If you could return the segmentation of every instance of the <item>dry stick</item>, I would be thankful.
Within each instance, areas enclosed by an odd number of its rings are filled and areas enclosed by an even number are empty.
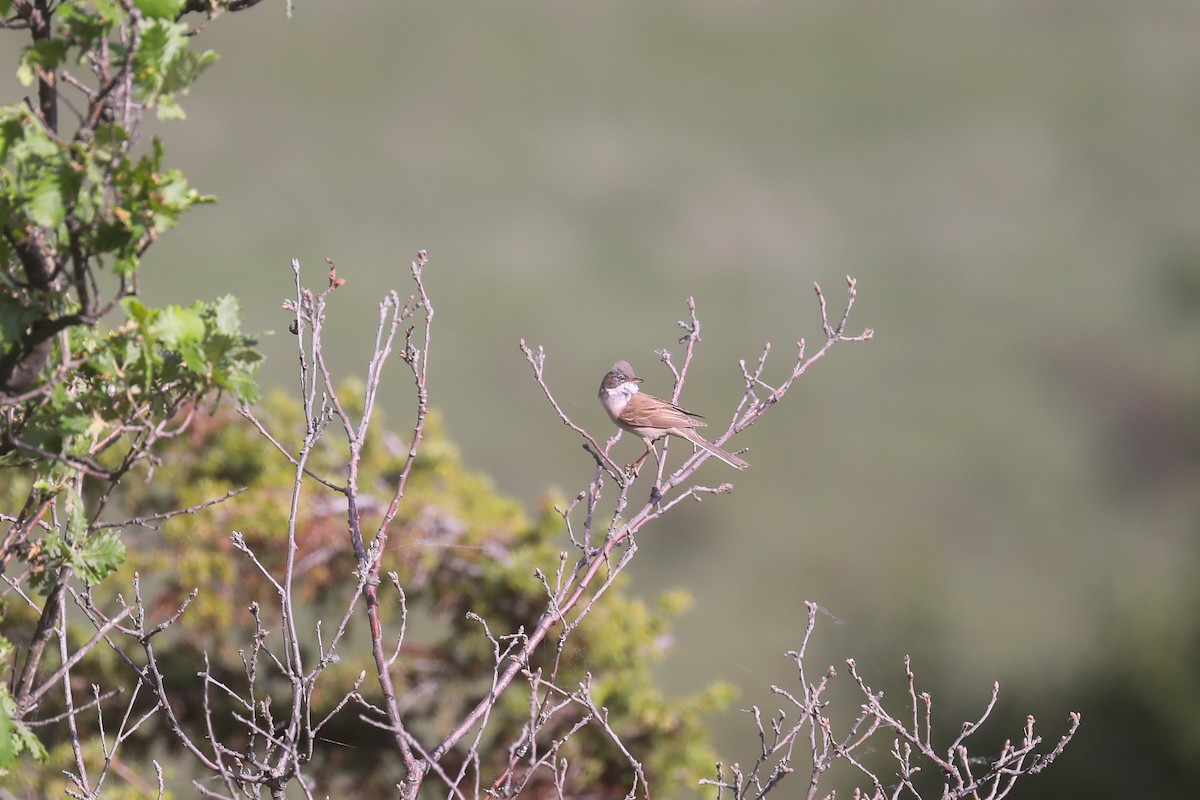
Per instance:
[[[292,312],[295,318],[292,324],[292,332],[297,338],[298,366],[301,399],[306,422],[310,429],[316,423],[313,410],[315,403],[316,381],[311,379],[309,361],[305,353],[305,330],[317,329],[322,320],[324,301],[314,298],[310,291],[304,289],[300,279],[301,266],[298,259],[293,258],[290,262],[294,277],[296,295],[295,300],[284,301],[283,308]]]
[[[837,753],[872,780],[877,794],[882,795],[883,791],[878,778],[850,754],[881,726],[895,730],[896,736],[891,752],[899,767],[897,795],[903,788],[920,798],[910,779],[921,769],[913,764],[914,753],[931,761],[942,772],[944,796],[953,798],[978,797],[979,791],[991,785],[990,797],[1006,796],[1018,777],[1040,771],[1060,754],[1073,737],[1079,726],[1080,716],[1074,712],[1070,714],[1070,725],[1051,752],[1039,755],[1033,750],[1042,740],[1033,733],[1033,717],[1028,717],[1021,747],[1006,742],[999,757],[991,760],[988,769],[978,777],[973,774],[965,739],[979,730],[994,709],[998,696],[998,685],[994,685],[992,695],[978,719],[964,723],[960,734],[950,746],[944,758],[933,749],[929,736],[931,699],[927,693],[916,695],[907,658],[906,670],[910,678],[909,700],[915,710],[919,699],[926,709],[924,734],[914,711],[912,730],[884,709],[881,702],[881,694],[873,692],[858,673],[853,659],[847,659],[850,674],[867,700],[862,708],[873,719],[870,728],[853,742],[848,739],[836,748]],[[1027,767],[1024,762],[1032,755],[1035,763]]]
[[[530,687],[528,719],[523,723],[520,735],[513,738],[508,747],[508,760],[505,768],[492,784],[491,791],[506,796],[514,796],[513,781],[518,761],[527,755],[530,762],[536,767],[540,761],[536,734],[540,729],[542,724],[539,720],[547,719],[566,705],[565,701],[548,710],[551,692],[547,691],[543,697],[540,686],[544,683],[539,668],[535,673],[525,669],[521,675],[528,681]]]
[[[867,704],[872,713],[884,720],[897,731],[898,735],[921,754],[928,758],[948,777],[954,777],[953,752],[949,753],[947,758],[943,758],[929,743],[922,741],[918,731],[910,731],[903,723],[893,719],[882,705],[881,700],[882,694],[872,691],[859,674],[854,659],[847,659],[848,671],[868,700]]]
[[[515,739],[509,749],[508,765],[491,788],[494,795],[503,786],[504,790],[501,796],[511,797],[518,796],[538,769],[545,766],[556,767],[552,761],[557,755],[559,746],[592,721],[595,716],[594,707],[574,723],[570,729],[551,742],[545,753],[539,754],[537,735],[545,723],[561,710],[575,704],[589,707],[579,697],[543,678],[540,669],[534,674],[527,669],[522,671],[522,676],[530,683],[530,719],[524,723],[520,737]],[[518,762],[522,757],[521,748],[527,748],[527,766],[515,787],[513,783]],[[551,695],[557,695],[560,699],[550,708]],[[543,699],[539,700],[541,686],[547,687]]]
[[[624,540],[625,536],[614,536],[607,540],[598,557],[594,557],[581,578],[576,588],[565,601],[552,605],[540,618],[537,625],[524,644],[502,672],[498,674],[492,688],[467,715],[430,753],[431,760],[438,761],[465,736],[467,732],[485,716],[519,671],[527,665],[529,659],[554,626],[583,598],[589,585],[597,573],[607,562],[614,549]]]
[[[18,706],[18,715],[23,709],[27,710],[51,689],[58,680],[66,676],[72,667],[85,657],[87,653],[99,643],[109,631],[117,625],[129,614],[131,609],[127,608],[104,624],[91,638],[64,662],[62,666],[51,675],[37,689],[32,689],[21,698],[23,704]]]
[[[82,742],[76,722],[76,712],[69,668],[62,671],[63,696],[67,714],[67,724],[72,751],[75,759],[76,773],[71,777],[83,792],[90,793],[88,772],[82,746]],[[68,653],[66,605],[61,603],[59,618],[59,659],[65,665],[70,663]],[[98,717],[101,722],[100,728],[101,740],[103,744],[104,733],[102,709],[98,709]]]
[[[857,280],[847,275],[846,279],[849,288],[847,302],[842,316],[836,328],[829,324],[825,298],[818,284],[813,285],[819,303],[822,327],[826,335],[826,340],[823,346],[809,358],[804,358],[804,339],[797,342],[798,354],[796,366],[789,377],[765,399],[753,405],[731,424],[729,431],[716,442],[719,446],[732,434],[741,432],[757,421],[768,407],[778,402],[790,388],[793,382],[824,356],[834,345],[841,341],[863,342],[873,338],[875,332],[868,327],[858,336],[845,336],[844,331],[848,317],[857,297]],[[756,371],[752,374],[745,369],[745,361],[741,362],[744,376],[747,382],[747,394],[739,408],[739,412],[751,395],[754,384],[770,388],[758,379],[770,348],[769,342],[761,353]]]
[[[591,672],[585,674],[585,680],[581,685],[580,691],[571,695],[572,699],[588,708],[592,715],[607,734],[609,738],[625,757],[635,772],[635,780],[640,780],[643,788],[643,794],[644,800],[650,800],[649,787],[642,763],[637,760],[627,748],[617,733],[608,722],[608,709],[597,706],[591,693]],[[635,786],[630,788],[630,796],[632,796],[636,787],[636,781]]]
[[[292,260],[297,289],[295,332],[299,335],[306,324],[312,330],[311,361],[317,368],[320,378],[309,378],[302,337],[299,344],[303,381],[308,382],[305,407],[307,424],[305,443],[299,458],[292,459],[297,468],[289,519],[288,546],[281,603],[285,626],[287,666],[278,665],[292,680],[292,703],[284,741],[274,743],[280,748],[279,761],[270,771],[269,784],[276,793],[301,767],[301,752],[292,744],[306,738],[311,749],[312,720],[307,700],[313,682],[325,663],[325,659],[309,674],[305,674],[299,648],[299,639],[292,601],[296,551],[296,527],[299,516],[299,502],[304,476],[310,473],[305,464],[324,428],[324,415],[315,413],[315,392],[318,382],[323,384],[327,398],[344,427],[352,450],[348,485],[339,490],[347,496],[354,552],[361,566],[367,557],[357,525],[357,467],[361,452],[362,429],[356,433],[347,413],[341,404],[323,353],[323,308],[327,296],[339,286],[331,268],[329,288],[317,295],[302,289],[299,278],[299,262]],[[385,320],[387,303],[381,309],[381,329]],[[377,377],[370,387],[372,391],[377,387]],[[274,740],[264,733],[264,739]],[[364,414],[363,427],[368,416]],[[376,355],[381,353],[377,344]]]
[[[404,726],[390,671],[391,660],[384,647],[379,611],[378,586],[383,553],[387,545],[389,527],[397,512],[418,454],[428,413],[428,359],[434,310],[423,283],[422,274],[428,260],[427,251],[421,250],[411,265],[411,276],[417,288],[423,313],[423,340],[419,351],[411,345],[412,327],[407,331],[403,358],[411,370],[417,391],[416,419],[409,445],[409,450],[392,498],[377,531],[373,548],[373,563],[362,565],[366,577],[365,592],[377,678],[385,697],[385,710],[407,770],[404,788],[404,796],[415,798],[423,781],[426,769],[432,767],[441,775],[440,767],[426,758],[420,761],[414,753],[414,746],[424,757],[424,751]],[[411,316],[413,307],[410,301],[398,315],[398,320]],[[375,391],[381,373],[377,370],[375,374]]]
[[[540,345],[535,354],[526,344],[523,338],[519,341],[519,347],[533,369],[538,384],[563,423],[585,439],[584,449],[590,453],[600,467],[609,473],[620,486],[625,486],[628,482],[625,472],[619,465],[608,456],[608,448],[601,448],[597,441],[583,428],[572,421],[562,409],[543,380],[545,353]]]
[[[299,466],[299,462],[281,443],[277,441],[257,418],[248,406],[239,406],[236,411],[249,421],[270,444],[294,466]],[[333,482],[313,472],[305,466],[305,475],[317,481],[326,487],[340,493],[344,493],[344,487]]]
[[[307,462],[323,429],[313,411],[312,400],[317,381],[313,378],[305,406],[306,430],[303,447],[295,463],[295,472],[290,501],[283,581],[280,599],[286,666],[280,665],[281,672],[288,677],[292,692],[290,710],[284,737],[290,743],[298,742],[305,715],[304,684],[300,679],[305,673],[293,600],[296,555],[298,551],[297,526]],[[324,300],[332,288],[316,296],[302,288],[298,259],[292,261],[297,299],[296,309],[299,356],[302,364],[306,362],[301,333],[303,329],[302,317],[307,311],[307,320],[312,331],[311,347],[314,360],[320,361]],[[280,760],[268,771],[277,786],[282,779],[299,771],[296,747],[280,747]]]
[[[677,325],[686,332],[678,340],[680,344],[685,344],[685,353],[683,365],[678,369],[674,366],[670,352],[665,349],[657,351],[660,358],[673,374],[673,385],[671,402],[678,405],[687,374],[694,356],[695,346],[700,340],[701,323],[697,315],[694,297],[689,296],[686,301],[690,316],[690,321],[679,320]],[[662,483],[671,437],[663,437],[661,459],[656,454],[657,468],[655,483],[656,487]]]
[[[130,518],[116,522],[102,523],[93,526],[96,530],[137,526],[155,529],[150,523],[164,521],[177,516],[194,514],[209,507],[222,503],[247,491],[246,486],[226,492],[223,496],[182,509]]]
[[[291,261],[294,276],[296,300],[285,302],[284,307],[295,314],[292,330],[296,334],[300,367],[302,399],[306,423],[304,442],[298,458],[285,454],[296,469],[289,515],[284,572],[281,582],[268,572],[236,531],[232,537],[235,547],[248,556],[274,588],[280,600],[284,646],[282,661],[269,651],[265,651],[281,674],[287,678],[292,688],[290,712],[282,737],[277,738],[265,732],[251,719],[236,715],[253,737],[260,735],[268,741],[263,760],[251,758],[258,774],[247,774],[243,769],[235,773],[225,762],[223,754],[228,750],[212,736],[211,715],[208,704],[208,687],[218,685],[227,695],[247,704],[253,717],[257,714],[253,701],[244,701],[230,689],[215,681],[207,667],[203,674],[205,681],[205,710],[215,760],[201,759],[202,763],[222,777],[228,789],[246,783],[265,785],[276,795],[299,772],[301,764],[300,750],[294,744],[301,740],[301,732],[309,730],[307,699],[312,676],[305,675],[293,602],[293,585],[297,550],[297,523],[304,476],[312,474],[305,468],[313,448],[323,429],[323,411],[316,410],[315,397],[317,382],[311,379],[305,349],[304,330],[312,329],[314,350],[319,350],[326,292],[315,296],[301,285],[299,260]],[[162,702],[176,734],[193,752],[200,753],[174,722],[172,713],[164,698]],[[267,434],[247,408],[239,411],[282,453],[283,447]],[[251,698],[254,692],[254,667],[260,647],[257,639],[248,672]],[[148,636],[143,636],[143,644],[151,658],[149,666],[162,692]],[[278,754],[273,765],[267,763],[277,750]],[[302,784],[301,789],[307,796],[308,790]]]
[[[411,340],[413,328],[408,329],[403,358],[412,372],[417,390],[417,415],[407,457],[398,479],[393,497],[378,528],[369,561],[364,551],[359,563],[362,576],[366,577],[364,592],[377,677],[384,696],[385,711],[407,772],[403,792],[405,797],[415,798],[424,778],[426,768],[437,766],[429,758],[418,759],[414,752],[416,742],[404,726],[389,668],[390,660],[384,647],[378,594],[379,572],[391,522],[397,513],[419,450],[428,413],[428,359],[434,310],[423,283],[422,273],[429,260],[426,251],[420,250],[411,265],[411,275],[419,295],[419,306],[423,311],[423,339],[419,350],[413,347]],[[383,364],[391,348],[392,337],[399,322],[411,316],[416,308],[411,300],[401,308],[393,305],[393,323],[383,351],[378,348],[372,362],[365,409],[369,409],[381,378]],[[362,548],[361,522],[356,499],[357,464],[352,456],[349,503],[351,535],[356,538],[356,549]],[[361,430],[365,438],[367,415],[365,411]]]
[[[487,623],[483,618],[473,612],[467,612],[467,618],[480,624],[486,638],[493,647],[493,658],[495,666],[492,673],[493,688],[502,663],[508,658],[510,654],[517,646],[517,642],[524,637],[520,633],[504,638],[508,640],[507,644],[502,646],[500,641],[493,636]],[[490,716],[490,707],[482,718],[473,740],[467,748],[467,753],[471,755],[478,755],[478,746],[485,732]],[[465,777],[472,763],[473,758],[464,758],[460,768],[458,776],[449,787],[457,793],[459,785]]]
[[[117,472],[103,467],[93,459],[82,456],[70,456],[54,453],[7,433],[2,440],[14,448],[31,453],[44,460],[60,463],[79,471],[91,477],[103,480],[110,480],[118,476]]]
[[[367,575],[360,575],[355,591],[346,602],[346,606],[341,619],[327,647],[323,646],[319,639],[317,651],[320,655],[320,660],[309,679],[315,678],[316,673],[335,661],[335,653],[348,628],[359,600],[363,593],[368,579]],[[401,593],[402,623],[402,634],[407,615],[407,609],[404,603],[403,593]]]
[[[36,509],[32,508],[35,496],[32,492],[27,499],[25,507],[16,519],[12,520],[14,524],[10,528],[8,533],[0,544],[0,575],[3,574],[9,561],[17,555],[17,545],[25,541],[34,527],[39,525],[48,530],[53,527],[48,523],[42,522],[42,518],[56,501],[53,495],[42,500]],[[26,518],[26,512],[30,512]]]
[[[68,580],[72,572],[69,567],[63,566],[57,572],[54,587],[47,597],[33,635],[23,670],[17,682],[13,697],[16,708],[15,718],[20,719],[32,708],[41,694],[45,693],[60,676],[58,671],[52,676],[52,680],[44,683],[39,690],[34,691],[34,682],[39,663],[52,635]]]
[[[141,644],[146,657],[146,665],[143,669],[132,664],[140,679],[151,687],[166,718],[168,726],[178,741],[205,768],[211,771],[218,771],[218,764],[208,757],[184,730],[182,725],[169,702],[163,675],[160,669],[152,639],[179,619],[197,595],[197,591],[193,590],[173,615],[149,630],[145,628],[146,612],[140,589],[140,577],[135,573],[133,584],[135,602],[130,607],[134,612],[135,629],[133,634]]]
[[[215,762],[218,776],[225,784],[230,797],[236,797],[238,793],[233,770],[226,765],[224,749],[220,744],[213,722],[213,715],[210,700],[212,686],[216,685],[223,689],[227,695],[244,705],[248,704],[241,697],[212,678],[209,656],[205,651],[204,656],[204,669],[200,674],[203,679],[202,704],[202,712],[209,741],[213,744]]]
[[[498,675],[494,686],[463,719],[428,755],[434,761],[438,761],[465,736],[468,731],[481,720],[518,673],[527,665],[529,659],[556,624],[582,600],[599,570],[607,563],[614,550],[632,536],[644,524],[660,515],[655,509],[657,498],[690,476],[707,456],[707,452],[702,451],[690,459],[668,479],[665,489],[652,497],[635,516],[609,536],[598,554],[589,562],[586,554],[581,558],[580,565],[582,572],[573,591],[560,603],[553,603],[542,615],[533,631],[502,673]],[[792,370],[792,376],[768,400],[748,410],[740,421],[736,421],[718,443],[753,423],[783,396],[793,380],[824,355],[833,344],[843,339],[861,341],[871,338],[872,332],[868,328],[859,337],[843,337],[842,332],[856,293],[854,279],[847,277],[850,288],[847,308],[837,329],[818,353]],[[601,454],[594,438],[567,417],[541,378],[544,354],[540,347],[536,359],[522,340],[521,348],[534,369],[539,383],[563,423],[578,433],[598,451],[592,453],[598,463],[613,464],[606,454]],[[824,299],[817,286],[817,293],[822,305],[823,327],[830,329],[824,315]],[[613,476],[621,480],[624,474],[618,470]]]
[[[116,750],[158,711],[157,705],[146,711],[136,720],[130,721],[143,685],[137,682],[131,693],[111,748],[101,748],[105,756],[104,764],[97,778],[95,791],[98,792],[110,771],[116,772],[131,782],[135,781],[131,771],[123,768],[116,759]],[[97,699],[96,706],[101,729],[103,729],[98,687],[92,686]]]
[[[291,260],[296,286],[296,299],[283,305],[296,315],[291,331],[298,337],[301,389],[307,426],[304,446],[299,458],[292,457],[245,408],[242,412],[297,469],[289,527],[289,547],[282,594],[292,669],[276,663],[286,673],[302,679],[293,681],[293,712],[288,734],[296,734],[304,704],[304,691],[328,662],[349,621],[349,611],[361,596],[365,596],[378,679],[386,699],[385,712],[412,781],[419,787],[422,764],[413,754],[414,739],[404,730],[389,670],[390,659],[383,650],[377,584],[387,527],[395,515],[416,456],[429,406],[425,389],[432,309],[420,277],[428,256],[421,250],[412,265],[413,278],[418,288],[425,319],[423,351],[413,349],[409,329],[403,358],[413,371],[418,387],[418,419],[407,462],[398,481],[397,490],[370,551],[364,546],[358,497],[358,471],[384,364],[389,356],[399,324],[415,313],[414,297],[402,305],[394,291],[381,303],[375,350],[369,367],[363,414],[356,425],[341,402],[322,348],[325,303],[328,295],[345,281],[336,279],[331,261],[329,288],[315,295],[301,285],[299,259]],[[328,650],[321,648],[321,661],[310,675],[303,675],[291,602],[299,493],[305,474],[346,496],[349,532],[358,567],[359,581],[353,598]],[[340,420],[351,449],[346,486],[339,486],[309,471],[305,462],[331,416]],[[324,388],[322,404],[318,411],[316,393],[319,386]],[[305,348],[305,329],[311,331],[311,346]]]
[[[797,344],[798,351],[796,363],[787,379],[779,387],[770,387],[760,379],[771,347],[769,343],[764,345],[753,373],[747,370],[744,360],[740,362],[747,388],[727,430],[713,442],[721,447],[728,439],[756,423],[770,407],[779,402],[797,379],[840,341],[864,342],[873,338],[874,332],[869,327],[856,337],[844,335],[845,326],[857,296],[857,281],[846,275],[848,290],[846,306],[836,327],[829,324],[825,298],[818,284],[813,285],[819,304],[822,327],[826,334],[826,341],[816,353],[806,358],[803,338]],[[656,485],[659,498],[691,476],[697,466],[710,456],[705,450],[694,453],[664,484],[660,478]],[[758,400],[754,394],[754,386],[762,386],[770,389],[770,394],[765,400]],[[693,334],[698,337],[699,324],[697,320],[688,337],[689,352],[694,342],[690,339]],[[695,304],[688,304],[693,310]],[[690,351],[687,357],[690,362]]]
[[[405,360],[412,371],[417,391],[417,417],[404,466],[398,479],[395,492],[377,532],[381,550],[387,539],[388,529],[398,510],[422,440],[425,421],[428,415],[427,375],[431,328],[435,312],[430,302],[422,280],[422,272],[428,260],[427,252],[421,249],[412,265],[412,275],[419,292],[421,306],[424,310],[424,327],[422,347],[420,351],[414,351],[409,342],[406,347]]]
[[[107,691],[82,704],[77,706],[71,711],[65,710],[59,714],[23,722],[27,727],[32,728],[44,727],[64,721],[73,714],[79,715],[95,706],[120,694],[124,691],[119,688]]]
[[[556,796],[561,798],[571,796],[565,791],[566,759],[557,759],[560,746],[593,721],[593,716],[589,713],[575,721],[570,728],[550,743],[545,752],[539,755],[535,751],[530,754],[527,767],[514,788],[510,771],[515,765],[506,770],[499,781],[493,786],[493,793],[502,782],[509,788],[508,793],[500,796],[517,797],[524,790],[538,769],[548,766],[555,774],[555,783],[558,791]],[[627,795],[631,800],[633,795]]]

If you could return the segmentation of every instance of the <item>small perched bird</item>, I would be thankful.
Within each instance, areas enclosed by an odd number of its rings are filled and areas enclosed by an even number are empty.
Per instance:
[[[653,450],[652,442],[669,434],[686,440],[739,470],[749,466],[746,461],[710,443],[693,429],[706,425],[699,416],[677,405],[641,391],[639,385],[644,380],[637,377],[628,362],[618,361],[605,376],[600,387],[598,396],[608,415],[617,426],[636,435],[646,443],[646,452],[629,467],[636,468]]]

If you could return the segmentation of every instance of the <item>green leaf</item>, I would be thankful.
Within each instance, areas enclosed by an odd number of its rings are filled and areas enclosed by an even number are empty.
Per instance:
[[[224,387],[231,391],[240,403],[251,404],[258,402],[261,396],[261,389],[252,370],[240,370],[228,374],[224,382]]]
[[[122,277],[126,277],[136,272],[138,266],[140,262],[136,255],[131,255],[120,258],[114,262],[113,269],[115,274]]]
[[[135,297],[126,297],[121,300],[122,307],[131,320],[141,325],[145,325],[153,315],[152,311],[149,309]]]
[[[105,23],[111,23],[123,20],[124,8],[118,0],[91,0],[90,7],[95,9],[100,19]]]
[[[157,192],[164,206],[180,210],[186,209],[192,203],[196,193],[190,187],[186,179],[180,171],[175,169],[171,169],[166,172],[157,188]]]
[[[6,298],[0,295],[0,355],[6,354],[10,349],[9,345],[19,342],[27,328],[42,317],[39,309],[29,307],[13,299]]]
[[[15,760],[17,743],[15,725],[6,703],[0,701],[0,774],[5,774],[10,770]],[[0,685],[0,693],[7,694],[7,688]]]
[[[88,527],[88,521],[85,512],[83,499],[74,489],[68,489],[65,494],[65,502],[68,508],[67,533],[70,540],[77,542],[83,539],[86,535]]]
[[[205,358],[205,352],[198,342],[192,341],[180,342],[176,351],[189,371],[199,375],[208,375],[208,364]]]
[[[205,324],[199,313],[194,309],[185,309],[178,306],[170,306],[161,310],[151,329],[155,337],[170,349],[177,349],[185,343],[196,343],[203,339],[205,331]]]
[[[188,49],[180,52],[169,64],[162,86],[163,92],[182,92],[195,82],[203,71],[218,60],[219,56],[212,50],[197,54]]]
[[[0,684],[0,753],[8,746],[11,746],[10,756],[14,758],[23,751],[28,751],[37,762],[45,762],[48,756],[46,750],[28,726],[14,719],[16,708],[7,687]],[[0,759],[0,769],[6,769],[5,765]]]
[[[186,35],[187,27],[160,19],[143,19],[140,27],[142,36],[137,55],[139,82],[151,101],[153,96],[160,88],[170,64],[189,45]]]
[[[54,160],[59,158],[62,151],[60,146],[50,135],[36,118],[26,112],[20,119],[22,130],[20,139],[24,149],[17,158],[18,163],[23,155],[33,157],[33,162],[28,166],[39,167],[37,160]]]
[[[92,418],[88,415],[76,415],[58,416],[59,423],[58,429],[67,435],[83,433],[88,429],[92,422]]]
[[[116,147],[124,143],[129,140],[129,134],[123,126],[113,123],[107,123],[103,122],[97,125],[93,139],[97,145],[106,145],[112,147]],[[106,159],[110,157],[107,153],[101,153],[100,157]]]
[[[142,13],[144,17],[155,19],[175,19],[183,8],[184,0],[135,0],[134,4]]]
[[[45,71],[53,71],[61,64],[67,53],[69,46],[68,40],[52,38],[39,41],[26,48],[21,57],[22,66],[28,65],[31,69],[34,65],[42,67]]]
[[[186,119],[186,114],[183,108],[170,95],[160,95],[155,106],[155,111],[157,119],[164,122],[175,121],[180,121]]]
[[[24,126],[22,122],[22,109],[8,106],[0,110],[3,114],[0,124],[0,162],[6,162],[9,150],[13,144],[24,138]]]
[[[240,303],[234,295],[226,295],[215,301],[216,323],[217,331],[222,334],[232,336],[238,335],[240,331]]]
[[[69,43],[64,39],[51,38],[36,42],[25,49],[22,54],[17,74],[19,80],[25,86],[30,86],[36,78],[38,67],[47,72],[53,72],[64,59],[68,51]]]
[[[96,224],[94,243],[98,253],[110,253],[123,250],[131,241],[130,229],[117,220],[106,220]],[[123,265],[119,261],[113,265],[119,276]]]
[[[51,173],[42,176],[30,186],[30,194],[27,206],[30,217],[37,225],[48,227],[56,227],[64,220],[66,213],[66,206],[63,199],[63,188],[56,174]]]
[[[28,560],[30,567],[29,578],[31,586],[40,593],[48,593],[53,587],[58,569],[68,560],[70,553],[58,531],[54,530],[46,534],[39,542],[40,548],[32,554]]]
[[[73,3],[63,4],[57,11],[57,19],[68,39],[83,50],[91,49],[97,44],[98,40],[106,34],[108,26],[117,20],[122,11],[112,8],[110,3],[99,0],[93,0],[91,4]]]
[[[124,562],[126,555],[126,548],[121,539],[119,532],[114,529],[105,529],[92,534],[76,552],[72,560],[73,565],[80,577],[86,584],[95,585],[115,570]]]

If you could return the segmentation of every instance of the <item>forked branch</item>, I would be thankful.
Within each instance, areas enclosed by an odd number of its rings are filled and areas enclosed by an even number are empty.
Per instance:
[[[905,658],[908,704],[901,714],[894,713],[883,704],[883,694],[870,687],[858,672],[853,658],[846,661],[848,673],[863,701],[855,714],[837,721],[827,692],[838,671],[831,665],[815,683],[809,679],[806,658],[819,607],[809,601],[807,626],[799,650],[787,653],[797,666],[798,693],[772,685],[771,691],[788,702],[765,725],[759,708],[751,707],[760,744],[759,753],[750,768],[718,763],[716,779],[702,779],[699,785],[715,787],[717,800],[741,800],[765,796],[791,775],[808,771],[804,798],[833,798],[836,792],[823,783],[828,772],[839,763],[847,764],[865,778],[869,786],[853,788],[853,797],[874,800],[988,798],[994,800],[1007,796],[1018,778],[1040,772],[1062,753],[1077,732],[1081,718],[1078,713],[1070,713],[1068,727],[1052,748],[1038,752],[1043,739],[1034,733],[1034,717],[1028,717],[1020,742],[1006,741],[998,754],[971,755],[968,740],[982,728],[996,704],[1000,684],[996,684],[979,718],[965,722],[948,748],[941,752],[933,745],[932,698],[928,693],[918,692],[909,658]],[[924,771],[937,774],[941,781],[917,780]],[[878,737],[893,737],[885,752]],[[883,751],[890,755],[881,766],[879,756]]]

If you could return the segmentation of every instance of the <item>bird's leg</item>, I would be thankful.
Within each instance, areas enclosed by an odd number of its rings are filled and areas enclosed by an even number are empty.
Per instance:
[[[652,443],[647,442],[647,449],[639,458],[627,466],[627,470],[631,471],[636,477],[637,471],[650,453],[654,452],[657,460],[657,453],[653,448]]]

